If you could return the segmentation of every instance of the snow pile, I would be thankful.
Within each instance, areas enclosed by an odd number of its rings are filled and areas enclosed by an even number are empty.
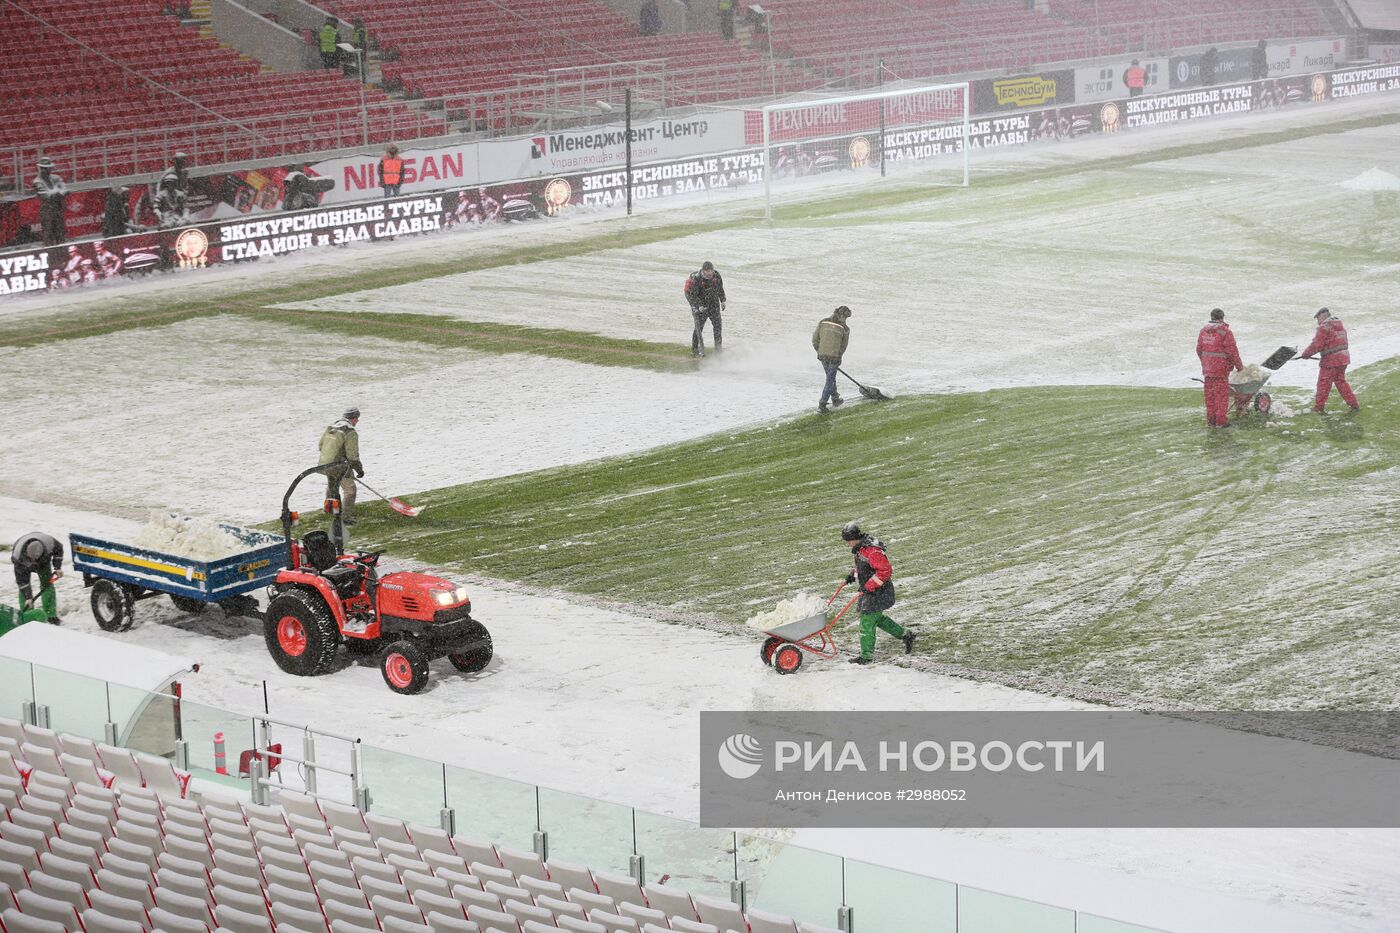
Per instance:
[[[138,547],[170,555],[205,561],[227,557],[247,549],[244,543],[211,520],[179,516],[153,509],[149,521],[139,532],[132,543]]]
[[[825,611],[827,600],[819,596],[810,594],[800,594],[788,599],[780,601],[773,609],[750,618],[745,625],[757,631],[767,632],[789,623],[794,622]]]
[[[1245,366],[1243,370],[1236,372],[1232,372],[1229,377],[1229,382],[1234,385],[1250,382],[1259,382],[1264,380],[1264,372],[1258,364],[1250,364]]]
[[[1354,178],[1340,183],[1340,187],[1358,191],[1400,191],[1400,177],[1374,167]]]

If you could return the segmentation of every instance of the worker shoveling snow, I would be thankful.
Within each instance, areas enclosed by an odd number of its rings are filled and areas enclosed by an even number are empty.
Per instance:
[[[246,544],[212,520],[181,516],[153,509],[149,521],[139,532],[133,542],[134,546],[172,555],[206,561],[227,557],[247,549]]]
[[[747,626],[757,631],[770,632],[784,625],[824,612],[828,601],[820,596],[808,594],[799,594],[791,598],[780,601],[773,609],[759,614],[746,621]]]

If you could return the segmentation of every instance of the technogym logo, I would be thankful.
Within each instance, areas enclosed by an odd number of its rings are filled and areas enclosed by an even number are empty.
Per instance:
[[[753,777],[761,770],[763,761],[762,746],[757,739],[749,735],[740,733],[732,735],[721,744],[718,753],[718,760],[721,768],[728,777],[738,780],[743,780]]]

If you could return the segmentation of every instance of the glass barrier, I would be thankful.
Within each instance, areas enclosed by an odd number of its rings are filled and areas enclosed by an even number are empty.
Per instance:
[[[1025,933],[1031,929],[1039,933],[1076,933],[1075,911],[970,887],[962,886],[959,893],[959,933]]]
[[[846,903],[853,909],[856,929],[864,933],[905,933],[912,930],[921,933],[958,933],[958,892],[955,883],[848,859],[845,864],[846,878]]]
[[[22,719],[23,703],[33,701],[33,676],[31,665],[27,662],[0,657],[0,716],[16,720]]]
[[[363,782],[369,791],[371,812],[429,826],[439,826],[447,795],[443,764],[362,744],[361,749],[364,772]]]
[[[1080,913],[1077,933],[1166,933],[1159,929],[1117,921],[1093,915]]]
[[[188,743],[188,767],[199,779],[249,789],[249,783],[245,775],[240,774],[243,755],[257,748],[256,730],[252,718],[182,699],[180,706],[183,739]],[[222,734],[224,756],[222,762],[216,759],[215,738]],[[280,773],[282,766],[280,762],[271,776],[275,779]]]
[[[105,740],[105,724],[109,721],[108,682],[37,665],[33,666],[33,678],[35,703],[49,706],[49,727],[57,731],[65,732],[100,742]]]
[[[448,765],[446,769],[448,805],[455,810],[457,833],[467,838],[523,851],[532,851],[534,833],[539,826],[535,786]]]
[[[563,861],[588,865],[593,870],[628,875],[630,858],[635,852],[632,808],[594,799],[539,787],[539,826],[549,834],[549,856]]]
[[[635,810],[637,851],[645,856],[647,881],[651,884],[668,875],[667,884],[691,894],[728,899],[730,895],[730,884],[735,878],[735,834],[729,830],[703,828],[687,821]]]
[[[799,921],[834,927],[843,894],[842,859],[838,856],[770,839],[739,833],[737,837],[738,871],[740,879],[746,881],[748,904],[764,911],[791,917]]]

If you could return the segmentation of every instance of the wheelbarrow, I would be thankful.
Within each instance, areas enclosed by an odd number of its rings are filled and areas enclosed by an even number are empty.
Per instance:
[[[760,649],[761,660],[780,674],[790,674],[796,672],[802,664],[804,651],[824,659],[835,659],[839,653],[832,635],[832,627],[859,600],[859,595],[852,597],[834,617],[828,618],[828,611],[847,584],[843,582],[820,612],[778,627],[766,633],[768,637]]]
[[[1297,352],[1295,348],[1284,346],[1274,352],[1261,365],[1260,378],[1235,381],[1232,374],[1228,384],[1233,402],[1234,410],[1237,414],[1252,408],[1262,416],[1267,416],[1271,409],[1272,403],[1271,395],[1263,390],[1271,377],[1282,365],[1295,357]],[[1198,378],[1193,381],[1205,382]]]

